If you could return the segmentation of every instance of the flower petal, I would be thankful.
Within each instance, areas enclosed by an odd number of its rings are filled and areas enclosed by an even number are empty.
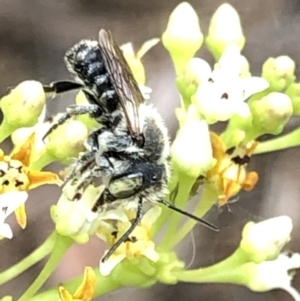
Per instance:
[[[241,79],[242,88],[244,92],[244,99],[246,99],[250,97],[252,95],[265,90],[266,89],[270,86],[267,80],[264,79],[259,77],[249,77],[242,80]]]
[[[100,269],[100,274],[103,276],[108,276],[111,272],[122,260],[126,258],[126,254],[112,254],[106,262],[102,262],[100,259],[99,271]],[[104,257],[107,253],[109,251],[106,251],[103,256]]]
[[[31,162],[30,161],[32,151],[34,146],[35,135],[33,132],[28,138],[25,143],[21,146],[20,146],[12,153],[11,158],[19,161],[23,163],[23,165],[28,167],[29,166]]]
[[[25,229],[27,224],[27,217],[25,208],[25,204],[23,204],[15,210],[15,213],[16,219],[19,225],[22,229]]]
[[[56,185],[60,184],[60,180],[57,174],[51,172],[39,171],[29,170],[27,175],[30,181],[30,184],[29,189],[32,189],[38,187],[42,185],[49,184],[56,184]]]
[[[154,248],[154,243],[153,245],[148,247],[143,250],[142,255],[143,255],[149,259],[150,260],[154,262],[157,262],[159,259],[159,255]]]
[[[82,301],[89,301],[93,298],[95,290],[96,282],[96,276],[94,270],[90,267],[86,267],[84,272],[84,276],[82,281],[80,285],[76,291],[73,296],[74,299],[79,299]]]
[[[10,191],[0,195],[0,235],[4,237],[11,238],[13,237],[12,231],[9,225],[5,223],[5,219],[13,212],[19,207],[26,202],[28,196],[27,192],[21,191]]]
[[[4,237],[10,239],[13,237],[13,233],[10,226],[8,224],[4,223],[2,224],[0,224],[0,237]]]
[[[74,300],[72,296],[64,287],[60,286],[59,289],[59,296],[61,301],[72,301]]]
[[[150,229],[151,229],[152,226],[156,221],[159,217],[161,215],[162,209],[160,206],[154,206],[146,212],[146,213],[143,217],[141,223]]]

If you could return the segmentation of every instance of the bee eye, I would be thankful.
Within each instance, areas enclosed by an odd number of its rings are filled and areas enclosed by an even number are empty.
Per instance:
[[[156,182],[158,180],[158,176],[155,174],[151,176],[151,180],[154,182]]]
[[[141,189],[143,182],[143,175],[140,173],[134,173],[136,174],[122,175],[120,177],[116,177],[111,180],[109,184],[109,192],[115,197],[119,199],[127,198],[130,197],[136,193]]]

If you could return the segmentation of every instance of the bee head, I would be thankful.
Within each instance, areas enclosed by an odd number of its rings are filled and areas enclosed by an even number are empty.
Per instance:
[[[78,43],[74,45],[71,49],[67,51],[64,58],[68,71],[80,77],[80,78],[84,77],[86,72],[88,71],[89,65],[98,59],[99,46],[97,41],[89,40],[83,40]]]
[[[140,195],[146,200],[152,201],[156,201],[160,199],[166,195],[167,191],[168,172],[166,169],[167,167],[163,164],[159,165],[155,163],[145,162],[135,162],[131,167],[132,171],[127,170],[126,174],[122,174],[118,176],[113,177],[108,185],[108,189],[111,196],[115,199],[125,199],[134,198],[138,195]]]

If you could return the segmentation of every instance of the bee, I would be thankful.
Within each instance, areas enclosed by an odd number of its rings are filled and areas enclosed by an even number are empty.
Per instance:
[[[128,202],[136,205],[136,216],[127,232],[113,245],[102,261],[106,261],[121,244],[126,241],[131,233],[141,220],[143,213],[143,203],[159,202],[176,211],[192,218],[214,230],[219,230],[214,225],[185,211],[166,201],[164,197],[168,194],[167,185],[170,175],[170,144],[167,130],[160,115],[154,106],[145,100],[133,75],[120,49],[110,33],[102,29],[99,33],[99,40],[82,40],[65,53],[65,62],[68,70],[75,77],[75,82],[66,81],[56,82],[44,87],[46,92],[58,94],[76,89],[81,89],[90,103],[86,105],[70,105],[60,119],[50,128],[45,137],[71,117],[84,114],[88,114],[100,124],[89,136],[86,142],[86,150],[75,162],[72,170],[66,178],[65,183],[78,179],[75,200],[80,198],[84,189],[93,182],[94,178],[101,178],[106,187],[92,209],[95,213],[108,204],[116,204],[120,202]]]

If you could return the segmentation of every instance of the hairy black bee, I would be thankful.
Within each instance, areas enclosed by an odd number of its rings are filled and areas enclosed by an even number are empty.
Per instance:
[[[109,32],[101,29],[98,41],[90,40],[83,40],[66,52],[65,59],[66,66],[70,73],[74,75],[75,82],[56,82],[44,87],[45,92],[60,93],[75,89],[82,89],[89,103],[85,105],[73,105],[68,107],[66,112],[52,127],[45,136],[73,116],[87,113],[99,123],[99,127],[90,134],[86,143],[86,151],[76,161],[71,172],[66,179],[66,183],[78,178],[76,197],[80,198],[82,190],[92,183],[94,178],[101,178],[106,187],[92,210],[96,211],[104,205],[124,201],[137,203],[136,217],[132,222],[130,229],[120,238],[103,259],[104,262],[121,243],[125,241],[141,219],[143,212],[143,202],[160,202],[172,209],[193,218],[214,230],[218,229],[209,223],[178,208],[164,200],[167,193],[167,185],[170,174],[170,144],[167,130],[159,113],[153,105],[146,102],[120,49]]]

